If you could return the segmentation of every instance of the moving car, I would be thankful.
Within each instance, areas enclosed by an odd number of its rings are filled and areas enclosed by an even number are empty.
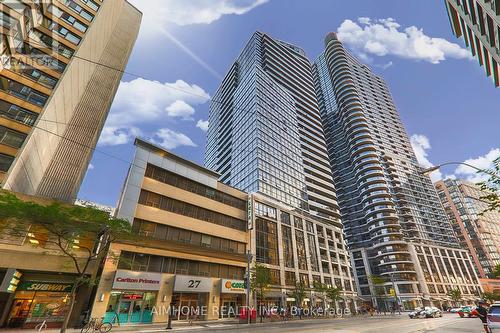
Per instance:
[[[456,313],[462,318],[466,317],[469,318],[473,317],[477,317],[477,314],[473,311],[477,308],[474,306],[464,306]]]
[[[426,310],[423,308],[416,307],[414,311],[413,311],[408,314],[410,318],[411,319],[420,318],[422,312]]]
[[[496,302],[490,306],[487,317],[487,322],[489,327],[492,332],[500,331],[500,302]]]
[[[435,307],[426,307],[424,311],[423,312],[423,316],[424,314],[426,318],[433,318],[442,317],[442,311],[439,309]]]
[[[452,308],[448,311],[451,313],[458,313],[459,310],[460,312],[461,307],[456,307],[458,308]]]

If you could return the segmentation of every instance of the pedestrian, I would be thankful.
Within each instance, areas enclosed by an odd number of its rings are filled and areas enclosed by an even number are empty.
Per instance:
[[[487,316],[488,312],[487,307],[486,309],[487,304],[485,301],[481,300],[480,299],[478,307],[476,309],[477,315],[478,313],[478,318],[482,321],[484,330],[487,333],[491,333],[487,323]]]

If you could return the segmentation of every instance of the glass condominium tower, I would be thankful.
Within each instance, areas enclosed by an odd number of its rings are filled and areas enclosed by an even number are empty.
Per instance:
[[[258,192],[296,209],[300,209],[329,223],[340,225],[339,214],[321,120],[313,82],[312,67],[303,50],[293,45],[273,38],[261,32],[256,32],[231,67],[215,95],[210,110],[205,159],[205,163],[207,167],[221,174],[221,181],[247,192]]]
[[[318,282],[330,286],[334,285],[342,291],[342,301],[337,301],[336,307],[348,307],[355,311],[356,294],[347,250],[343,237],[342,228],[325,140],[315,91],[311,64],[302,49],[259,32],[255,32],[240,55],[230,68],[213,98],[210,110],[205,159],[206,166],[220,174],[223,182],[249,193],[249,210],[250,248],[255,257],[255,261],[269,268],[272,279],[271,287],[265,301],[269,304],[319,306],[319,298],[311,297],[297,305],[292,293],[298,282],[309,290]]]
[[[397,286],[398,295],[407,294],[409,300],[419,295],[431,295],[426,283],[428,272],[432,276],[432,270],[419,264],[419,252],[423,248],[411,244],[426,245],[440,249],[453,249],[457,247],[457,241],[450,223],[429,177],[422,174],[407,134],[394,104],[386,83],[366,66],[350,55],[334,33],[329,33],[325,41],[325,50],[317,59],[314,65],[314,78],[338,197],[345,233],[361,295],[372,295],[376,292],[369,276],[376,275],[386,279],[388,288],[392,288],[392,279]],[[402,302],[400,297],[399,305],[411,308],[413,305]],[[462,260],[463,253],[458,253],[458,260]]]
[[[138,33],[142,15],[139,11],[125,0],[49,0],[35,1],[5,0],[0,2],[1,33],[0,42],[0,188],[31,195],[52,198],[70,202],[75,200],[112,102]]]

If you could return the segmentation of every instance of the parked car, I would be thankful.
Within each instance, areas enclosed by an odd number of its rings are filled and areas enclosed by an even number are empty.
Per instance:
[[[477,308],[474,306],[464,306],[456,313],[462,318],[466,317],[469,318],[473,317],[477,317],[477,312],[476,314],[474,310]]]
[[[488,311],[487,320],[488,325],[490,329],[492,332],[496,331],[500,331],[500,302],[495,302],[495,303],[491,305]]]
[[[436,307],[426,307],[424,311],[423,312],[423,316],[424,314],[426,318],[433,318],[442,317],[442,311]]]
[[[449,312],[452,313],[456,313],[463,307],[459,307],[455,308],[450,308]]]

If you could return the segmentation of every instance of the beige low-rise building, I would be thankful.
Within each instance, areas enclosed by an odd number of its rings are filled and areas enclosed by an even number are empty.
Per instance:
[[[135,231],[146,239],[138,244],[123,242],[112,244],[109,257],[104,265],[91,316],[104,318],[108,321],[117,321],[121,324],[163,322],[167,321],[169,306],[174,310],[173,319],[184,319],[195,316],[199,319],[213,319],[233,315],[246,303],[244,279],[247,262],[246,252],[248,247],[247,218],[247,194],[218,181],[218,174],[145,141],[136,138],[136,151],[134,161],[130,168],[116,212],[117,217],[129,220]]]

